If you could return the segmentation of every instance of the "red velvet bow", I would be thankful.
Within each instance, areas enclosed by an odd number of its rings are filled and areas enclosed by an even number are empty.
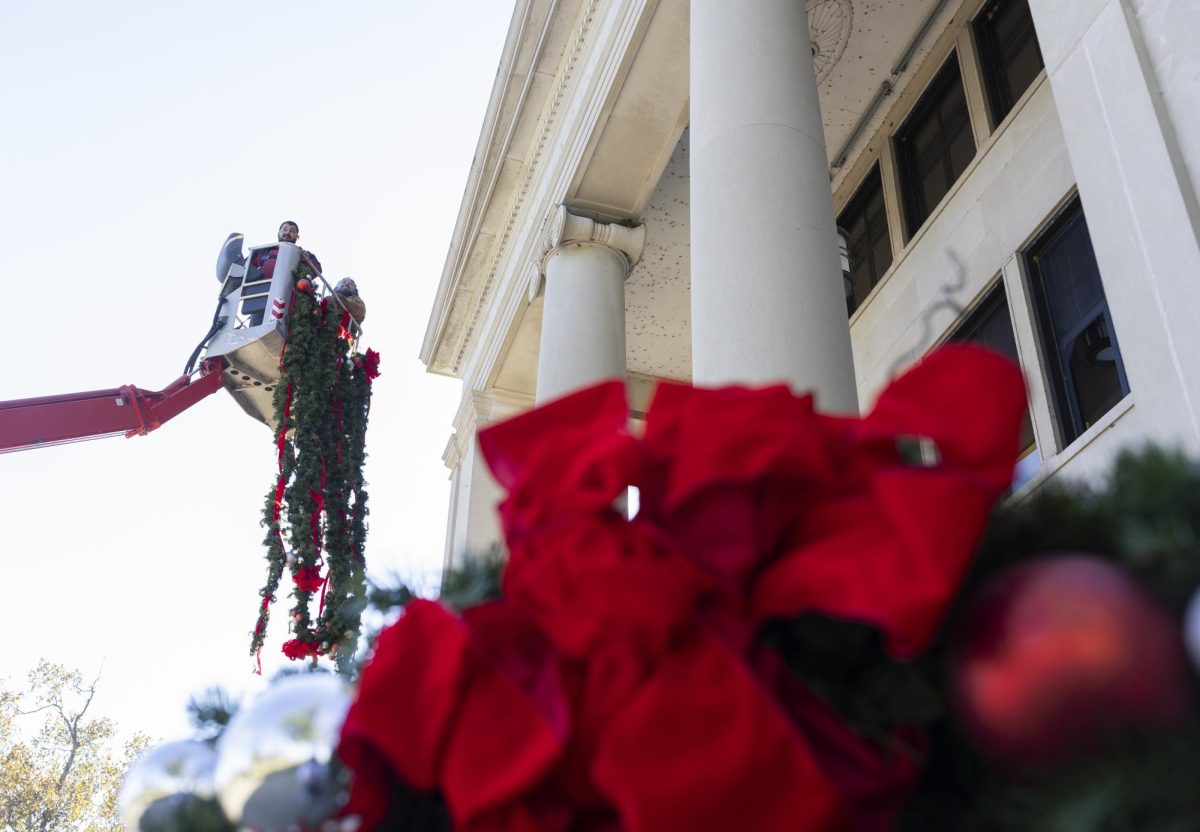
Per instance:
[[[368,381],[372,381],[380,376],[380,371],[379,369],[381,357],[379,353],[373,349],[368,348],[363,358],[363,363]]]
[[[289,659],[296,660],[314,657],[320,655],[320,645],[314,642],[303,641],[299,639],[293,639],[285,642],[282,646],[282,651]]]
[[[873,411],[863,419],[814,415],[809,397],[794,398],[784,388],[701,390],[671,385],[661,386],[647,418],[646,442],[654,451],[660,472],[654,489],[644,489],[642,499],[688,556],[711,571],[744,583],[755,620],[813,612],[875,624],[898,659],[912,657],[926,645],[960,579],[994,502],[1010,486],[1025,399],[1020,371],[1003,357],[977,347],[957,345],[937,351],[891,385],[880,396]],[[906,458],[922,452],[933,455],[924,461]]]
[[[300,569],[292,573],[293,580],[298,588],[303,591],[312,592],[320,589],[324,582],[321,572],[321,566],[314,566]]]
[[[358,774],[353,806],[376,806],[393,773],[410,788],[441,792],[459,829],[782,830],[887,829],[894,820],[917,769],[863,741],[748,638],[764,619],[812,612],[874,624],[896,657],[910,657],[927,645],[960,579],[992,503],[1010,479],[1024,399],[1019,372],[1004,360],[973,347],[941,349],[885,391],[871,415],[862,420],[821,416],[784,388],[705,390],[663,385],[648,415],[643,441],[628,432],[622,384],[600,384],[481,433],[481,448],[509,496],[500,509],[510,550],[503,601],[456,616],[419,601],[382,637],[343,730],[342,755]],[[630,522],[614,504],[631,484],[640,486],[641,512]]]

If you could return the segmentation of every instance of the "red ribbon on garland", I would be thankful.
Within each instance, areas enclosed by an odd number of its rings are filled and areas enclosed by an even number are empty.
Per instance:
[[[794,397],[786,388],[703,390],[663,384],[648,412],[643,440],[629,434],[623,383],[600,384],[482,432],[479,445],[508,496],[500,510],[511,556],[503,578],[504,600],[455,615],[436,604],[418,600],[380,637],[342,730],[339,755],[357,774],[348,811],[378,822],[396,780],[410,788],[441,793],[459,830],[565,830],[588,824],[634,832],[673,830],[886,830],[896,819],[918,774],[914,761],[861,740],[752,637],[766,619],[812,613],[874,624],[894,657],[910,658],[927,647],[960,581],[991,506],[1011,482],[1025,397],[1020,372],[1004,358],[974,347],[953,346],[934,353],[883,392],[872,414],[862,419],[817,415],[810,396]],[[640,488],[640,514],[628,521],[613,505],[631,484]],[[914,442],[937,448],[938,459],[914,465],[903,450]],[[910,747],[921,738],[896,736],[897,746]]]

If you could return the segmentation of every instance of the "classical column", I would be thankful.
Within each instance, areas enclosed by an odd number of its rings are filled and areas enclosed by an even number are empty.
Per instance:
[[[795,390],[815,390],[821,409],[832,412],[857,412],[857,395],[825,144],[805,5],[801,0],[691,0],[690,101],[691,273],[693,381],[700,384],[789,382]]]
[[[626,367],[624,282],[641,255],[644,242],[644,226],[631,227],[598,222],[572,214],[561,206],[551,219],[545,241],[546,252],[541,265],[545,278],[545,293],[539,355],[536,400],[538,404],[605,379],[624,377]],[[535,278],[535,289],[541,277]]]
[[[460,568],[467,559],[483,555],[503,540],[497,508],[505,493],[491,474],[480,450],[477,439],[478,433],[493,423],[510,417],[528,408],[533,403],[524,398],[475,391],[465,395],[454,420],[455,432],[450,439],[443,454],[443,461],[450,470],[451,490],[444,562],[445,569]]]

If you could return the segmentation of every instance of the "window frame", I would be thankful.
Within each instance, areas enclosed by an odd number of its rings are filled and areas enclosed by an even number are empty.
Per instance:
[[[862,216],[866,240],[870,244],[867,249],[871,255],[871,284],[864,294],[853,303],[853,283],[849,287],[852,293],[847,296],[848,314],[852,316],[862,305],[880,283],[895,261],[896,253],[893,248],[881,162],[877,159],[859,183],[846,205],[837,216],[836,226],[847,242],[847,259],[853,273],[853,261],[850,257],[851,245],[848,220],[855,220]],[[882,239],[887,242],[889,256],[887,264],[876,273],[873,253],[879,237],[871,237],[871,224],[865,216],[866,209],[877,193],[880,207],[879,217],[882,221]]]
[[[1007,298],[1007,291],[1002,277],[992,281],[978,293],[976,301],[962,313],[949,329],[941,343],[978,343],[968,337],[964,337],[964,333],[969,330],[977,330],[980,323],[1000,306],[1004,307],[1008,313],[1007,318],[1014,335],[1014,345],[1016,341],[1015,322]]]
[[[1009,289],[1002,272],[979,292],[974,303],[965,310],[948,329],[938,344],[961,343],[977,344],[998,352],[994,346],[971,338],[968,334],[978,330],[981,324],[991,316],[1002,311],[1012,337],[1013,352],[1008,357],[1025,373],[1022,361],[1018,320],[1013,306],[1009,300]],[[1020,459],[1024,459],[1031,454],[1037,456],[1039,465],[1043,457],[1036,424],[1036,416],[1033,403],[1027,394],[1026,401],[1026,411],[1031,443],[1022,447]]]
[[[945,95],[954,84],[958,84],[962,100],[961,118],[970,136],[973,149],[972,160],[978,155],[979,146],[971,116],[971,110],[962,65],[957,50],[952,50],[931,80],[922,91],[916,103],[891,138],[897,168],[899,195],[903,213],[903,225],[909,241],[915,237],[970,166],[970,161],[949,180],[946,190],[936,203],[922,207],[924,192],[920,185],[924,180],[918,174],[916,157],[911,144],[912,138],[931,116],[939,121],[939,153],[943,164],[947,163],[949,155],[938,109]]]
[[[1068,361],[1064,367],[1064,345],[1071,345],[1102,314],[1108,327],[1115,351],[1115,367],[1123,395],[1121,399],[1096,419],[1096,423],[1102,422],[1107,414],[1117,409],[1132,393],[1106,293],[1103,299],[1093,304],[1072,328],[1062,333],[1057,333],[1045,281],[1045,277],[1039,264],[1042,254],[1075,223],[1081,221],[1086,225],[1086,217],[1080,196],[1076,192],[1048,218],[1018,253],[1021,260],[1031,303],[1030,323],[1039,348],[1042,371],[1049,393],[1048,402],[1051,418],[1060,450],[1065,450],[1091,428],[1084,421],[1077,396],[1074,392],[1074,378]],[[1095,248],[1091,244],[1092,254],[1095,260]],[[1092,237],[1088,228],[1089,244]]]
[[[976,49],[987,111],[993,127],[999,126],[1013,110],[1024,94],[1033,86],[1040,72],[1035,74],[1026,87],[1018,93],[1010,93],[1008,81],[1009,66],[1003,55],[1003,45],[989,17],[989,13],[1005,4],[1016,2],[1024,2],[1028,11],[1028,0],[987,0],[969,25]],[[1045,67],[1044,57],[1030,13],[1029,30],[1041,64],[1041,72]]]

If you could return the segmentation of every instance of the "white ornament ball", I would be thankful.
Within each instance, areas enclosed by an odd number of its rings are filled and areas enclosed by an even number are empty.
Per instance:
[[[171,832],[222,825],[223,816],[215,798],[213,779],[216,755],[210,746],[199,741],[186,740],[166,743],[149,750],[132,764],[124,776],[118,798],[118,810],[125,832]]]
[[[331,818],[346,798],[346,776],[337,768],[334,756],[342,724],[350,703],[350,688],[338,678],[327,674],[307,674],[285,677],[247,706],[237,712],[218,740],[215,785],[221,806],[234,824],[261,832],[279,832],[319,826]]]
[[[1183,637],[1188,654],[1194,668],[1200,672],[1200,588],[1193,595],[1185,614]]]

